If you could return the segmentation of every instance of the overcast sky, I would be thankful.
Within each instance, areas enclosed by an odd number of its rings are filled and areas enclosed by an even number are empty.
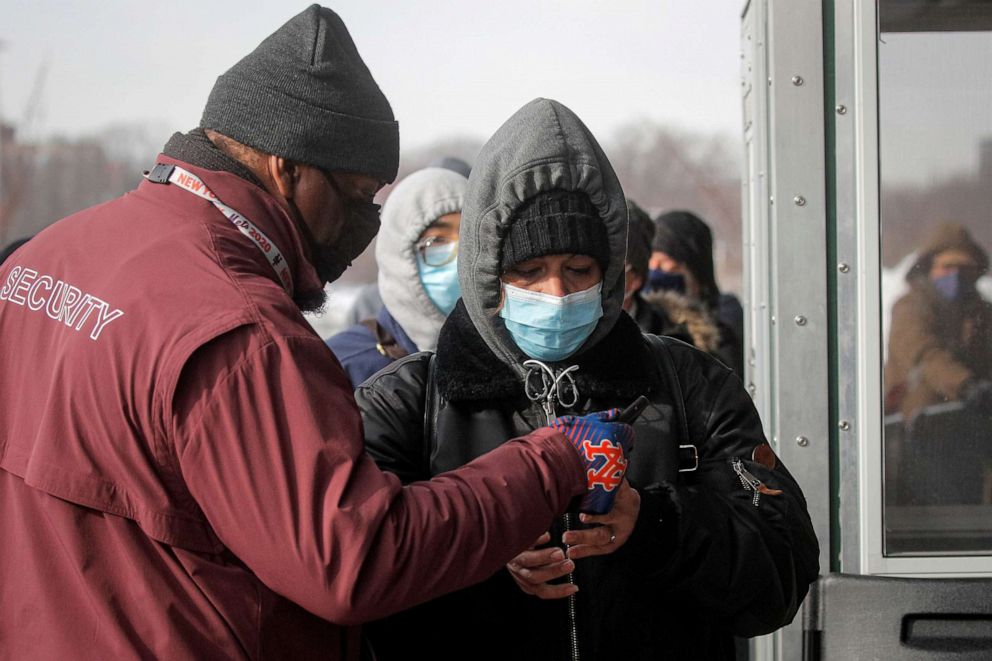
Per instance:
[[[329,4],[342,16],[370,70],[389,99],[400,124],[403,148],[422,146],[443,137],[465,135],[486,138],[521,105],[537,96],[556,98],[574,109],[601,139],[607,139],[618,125],[643,117],[690,131],[723,133],[734,138],[740,134],[739,67],[739,14],[744,0],[524,0],[474,1],[458,0],[350,0]],[[26,115],[40,67],[48,63],[30,133],[80,135],[117,122],[149,122],[177,131],[195,126],[214,80],[307,3],[218,0],[152,2],[129,0],[2,0],[0,27],[0,114],[19,125]]]

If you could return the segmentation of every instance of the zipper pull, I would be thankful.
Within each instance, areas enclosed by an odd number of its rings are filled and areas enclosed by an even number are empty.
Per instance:
[[[549,395],[541,404],[547,419],[547,423],[549,426],[554,422],[557,417],[555,410],[554,399],[553,395]]]
[[[780,490],[767,487],[763,482],[756,477],[745,468],[740,458],[734,457],[731,462],[732,467],[740,480],[745,490],[753,492],[752,502],[755,507],[759,506],[760,495],[778,496],[784,493]]]

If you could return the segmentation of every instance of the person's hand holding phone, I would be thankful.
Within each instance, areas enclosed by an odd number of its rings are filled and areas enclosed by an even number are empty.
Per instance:
[[[579,586],[568,583],[551,583],[573,572],[577,559],[610,554],[617,550],[628,540],[634,529],[639,511],[640,495],[624,480],[616,496],[612,510],[604,515],[580,514],[580,520],[586,524],[599,524],[593,527],[565,532],[563,540],[567,547],[567,551],[556,546],[537,548],[550,542],[550,535],[546,532],[536,541],[534,546],[515,557],[507,564],[507,568],[514,580],[524,592],[542,599],[558,599],[567,597],[577,592]]]

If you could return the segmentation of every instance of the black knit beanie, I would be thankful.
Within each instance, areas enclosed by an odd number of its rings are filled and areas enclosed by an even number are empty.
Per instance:
[[[254,50],[217,79],[205,107],[199,126],[215,130],[244,144],[262,151],[326,170],[364,174],[388,181],[395,179],[399,157],[399,132],[389,104],[362,60],[342,20],[331,10],[314,4],[293,18],[267,38]]]
[[[515,211],[510,229],[503,241],[501,264],[503,270],[530,259],[546,255],[567,253],[588,255],[596,259],[604,273],[609,263],[610,252],[606,228],[595,207],[585,193],[554,190],[534,195]]]
[[[652,243],[655,232],[655,226],[649,215],[632,200],[627,199],[628,221],[628,234],[626,260],[636,274],[646,277],[652,249]]]
[[[715,278],[713,258],[713,240],[712,233],[707,223],[690,211],[672,211],[659,216],[655,221],[656,230],[653,242],[653,250],[663,252],[679,262],[683,262],[695,278],[700,288],[700,298],[712,308],[716,306],[720,294]]]

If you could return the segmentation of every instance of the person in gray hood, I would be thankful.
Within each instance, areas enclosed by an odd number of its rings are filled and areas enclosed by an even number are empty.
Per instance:
[[[643,394],[649,405],[634,425],[637,439],[612,513],[598,516],[568,514],[488,581],[373,624],[368,632],[379,658],[576,659],[654,659],[733,660],[733,635],[751,636],[770,632],[791,621],[818,570],[818,547],[801,489],[766,443],[756,410],[739,380],[715,358],[675,339],[643,334],[622,308],[629,217],[623,191],[606,155],[577,116],[558,102],[538,98],[514,114],[483,147],[470,177],[462,219],[459,264],[462,299],[442,326],[436,352],[415,354],[394,362],[356,390],[369,455],[407,483],[452,470],[559,416],[624,407]]]
[[[375,319],[367,319],[329,338],[327,343],[345,369],[353,386],[359,385],[370,376],[396,359],[417,351],[434,349],[441,326],[460,294],[457,272],[458,239],[461,211],[467,180],[463,175],[446,168],[429,167],[411,174],[395,187],[383,207],[382,228],[377,238],[378,290],[384,304]]]

